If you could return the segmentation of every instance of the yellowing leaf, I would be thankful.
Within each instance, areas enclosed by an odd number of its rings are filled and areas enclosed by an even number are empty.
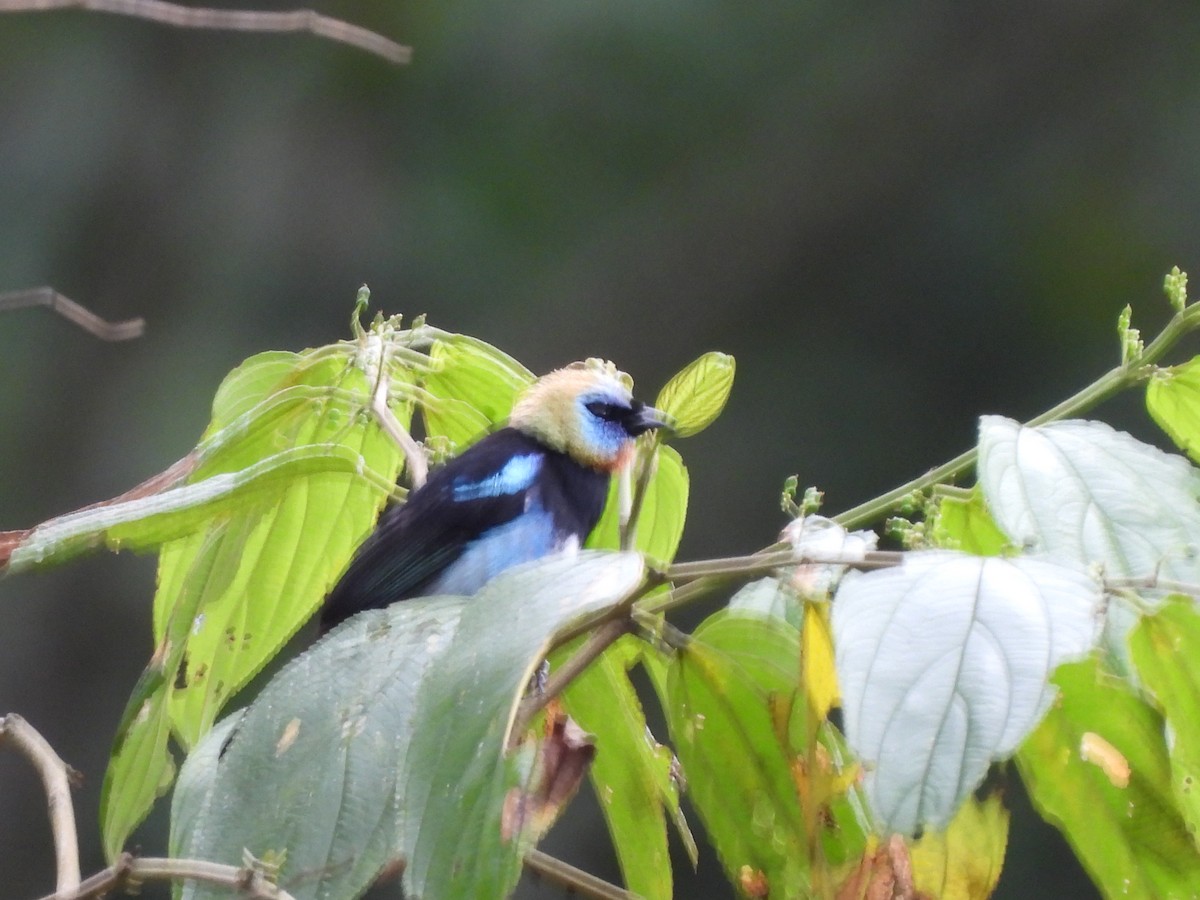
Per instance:
[[[999,879],[1005,856],[1010,815],[997,793],[982,802],[972,799],[965,803],[944,831],[927,833],[910,846],[910,855],[916,890],[921,893],[944,900],[984,900],[992,895]]]
[[[804,625],[801,634],[802,674],[804,684],[812,710],[818,720],[826,718],[831,707],[840,702],[827,604],[821,603],[805,603]]]

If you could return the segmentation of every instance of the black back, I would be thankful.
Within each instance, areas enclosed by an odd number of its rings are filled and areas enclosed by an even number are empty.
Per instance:
[[[406,503],[386,509],[327,598],[321,617],[323,631],[364,609],[381,608],[420,594],[479,537],[525,513],[531,503],[549,513],[558,542],[574,536],[582,543],[598,522],[608,493],[609,474],[579,464],[565,454],[550,449],[520,431],[507,427],[486,437],[432,473],[421,488],[411,493]],[[502,470],[514,457],[536,455],[542,462],[530,486],[516,492],[455,499],[455,485],[482,483]]]

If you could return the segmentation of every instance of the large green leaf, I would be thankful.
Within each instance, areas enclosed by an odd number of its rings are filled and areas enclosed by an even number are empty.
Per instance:
[[[418,699],[417,715],[422,725],[414,730],[410,752],[410,777],[405,789],[410,808],[422,811],[420,826],[402,835],[406,859],[405,886],[412,897],[501,897],[515,884],[524,849],[538,834],[521,834],[510,840],[496,826],[513,785],[511,769],[496,765],[508,740],[515,705],[555,632],[572,620],[607,608],[633,590],[642,579],[643,565],[637,554],[586,553],[575,559],[556,559],[506,572],[489,583],[467,608],[451,645],[436,661],[428,683]]]
[[[569,714],[594,737],[599,751],[589,773],[615,847],[627,888],[648,900],[672,897],[672,877],[663,804],[668,805],[673,819],[687,832],[679,811],[678,789],[670,774],[672,753],[651,738],[640,701],[626,671],[637,660],[640,651],[634,638],[628,636],[620,640],[567,686],[561,697]],[[577,643],[567,649],[562,658],[578,647]]]
[[[686,647],[677,652],[657,678],[675,749],[681,761],[690,796],[731,880],[735,883],[750,873],[768,883],[772,897],[802,896],[809,877],[808,841],[788,744],[788,725],[778,721],[779,709],[792,709],[798,689],[799,643],[795,629],[779,621],[719,613],[702,624]]]
[[[1172,738],[1169,747],[1171,782],[1175,798],[1194,838],[1200,835],[1200,667],[1200,615],[1192,598],[1175,597],[1152,616],[1145,617],[1130,635],[1131,654],[1143,683],[1153,694],[1165,716]]]
[[[226,520],[209,532],[191,559],[192,577],[186,580],[177,601],[175,613],[167,622],[165,638],[133,690],[120,723],[102,789],[100,806],[102,838],[107,857],[112,860],[121,852],[128,836],[145,817],[156,799],[168,790],[174,773],[174,761],[168,748],[171,726],[167,703],[172,679],[181,666],[186,646],[186,636],[200,600],[200,588],[213,573],[228,570],[231,562],[225,558],[237,541],[225,540],[227,530],[246,526]]]
[[[533,381],[533,374],[508,355],[481,341],[461,335],[448,335],[436,341],[430,351],[431,370],[424,380],[424,387],[429,395],[423,400],[422,413],[427,435],[448,439],[452,446],[461,449],[506,420],[520,392]]]
[[[224,533],[236,541],[235,552],[225,555],[230,570],[213,571],[202,587],[181,670],[173,675],[169,706],[175,731],[187,748],[209,729],[228,698],[252,677],[316,608],[373,521],[387,495],[377,484],[348,473],[296,478],[259,504],[238,512],[252,527]],[[297,368],[287,373],[280,383],[328,388],[326,396],[294,408],[267,429],[246,428],[243,440],[230,440],[206,460],[199,476],[241,470],[272,445],[299,447],[335,443],[390,483],[403,460],[397,447],[362,410],[368,404],[372,386],[362,370],[350,367],[345,357],[319,356],[314,363],[300,355]],[[160,642],[185,578],[191,577],[191,557],[207,536],[204,530],[163,549],[155,602],[156,639]],[[230,376],[245,385],[249,380],[245,366]],[[263,364],[274,371],[279,358],[273,354]],[[253,406],[236,421],[255,412]]]
[[[474,598],[426,598],[355,616],[281,671],[246,712],[233,735],[213,733],[186,762],[173,810],[172,853],[238,865],[244,850],[280,865],[280,883],[297,898],[357,896],[389,860],[404,858],[407,897],[503,897],[515,884],[523,854],[540,831],[514,818],[512,797],[520,795],[530,771],[531,745],[506,753],[514,709],[553,633],[568,623],[603,610],[639,584],[641,560],[629,554],[585,554],[573,559],[559,557],[511,570],[494,579]],[[187,897],[224,897],[223,889],[190,884]],[[217,758],[212,746],[217,740],[226,746]]]
[[[167,734],[172,733],[189,748],[207,731],[230,696],[266,663],[314,610],[375,518],[402,461],[399,450],[366,413],[372,382],[353,362],[355,345],[343,344],[299,354],[263,353],[234,370],[218,392],[211,425],[196,454],[197,464],[186,485],[137,502],[152,511],[158,503],[167,512],[146,515],[114,531],[146,542],[171,536],[161,547],[154,611],[156,653],[131,700],[119,730],[103,793],[102,814],[105,848],[114,855],[171,779]]]
[[[33,529],[13,550],[7,569],[14,574],[46,564],[56,564],[102,545],[114,550],[148,550],[193,533],[218,516],[236,515],[278,495],[291,480],[330,474],[354,475],[362,465],[358,454],[339,444],[315,444],[282,451],[237,471],[219,474],[201,481],[135,499],[92,507],[47,521]]]
[[[1095,660],[1061,666],[1054,679],[1062,692],[1043,722],[1024,743],[1016,759],[1034,805],[1044,817],[1062,831],[1105,897],[1191,898],[1200,882],[1200,856],[1174,802],[1163,719],[1124,682],[1105,674]]]

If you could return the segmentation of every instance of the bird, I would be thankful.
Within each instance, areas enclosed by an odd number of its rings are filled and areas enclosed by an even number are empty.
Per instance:
[[[581,547],[601,517],[612,476],[628,466],[634,455],[636,438],[649,430],[670,427],[667,415],[633,397],[611,368],[578,362],[540,377],[516,400],[506,426],[489,434],[431,473],[423,485],[411,491],[405,503],[387,508],[327,597],[320,614],[322,633],[363,610],[384,608],[404,599],[439,594],[472,595],[495,575],[518,564]]]

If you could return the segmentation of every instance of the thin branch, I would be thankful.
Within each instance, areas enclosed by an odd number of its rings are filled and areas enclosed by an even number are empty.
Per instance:
[[[75,8],[87,11],[122,15],[180,28],[279,33],[308,32],[318,37],[355,47],[395,64],[405,64],[411,60],[412,50],[365,28],[322,15],[310,9],[275,12],[187,7],[162,0],[0,0],[0,13],[42,11]]]
[[[1153,589],[1196,597],[1200,597],[1200,584],[1162,578],[1155,575],[1140,577],[1129,577],[1107,578],[1103,580],[1106,590],[1118,590],[1127,589],[1135,591],[1142,589]]]
[[[671,582],[688,581],[703,577],[720,577],[739,578],[765,574],[782,567],[792,567],[800,565],[836,565],[865,570],[893,567],[902,563],[904,554],[894,551],[871,551],[866,554],[846,557],[799,554],[792,549],[780,550],[774,549],[746,556],[694,561],[674,564],[665,571],[664,579]]]
[[[414,489],[424,484],[428,474],[428,461],[423,449],[412,437],[392,412],[389,403],[389,388],[390,382],[387,374],[386,341],[380,341],[380,356],[376,381],[372,395],[371,408],[381,427],[400,446],[406,457],[409,470],[410,480]]]
[[[1112,369],[1075,394],[1025,423],[1034,426],[1072,416],[1080,415],[1125,389],[1143,381],[1152,374],[1157,363],[1183,336],[1200,326],[1200,303],[1187,308],[1172,319],[1159,335],[1134,358]],[[912,493],[926,490],[938,483],[955,479],[974,466],[977,460],[977,450],[972,449],[926,473],[878,497],[838,514],[833,520],[847,528],[854,528],[874,521],[892,510]]]
[[[558,696],[573,679],[630,629],[631,624],[627,614],[622,614],[620,618],[611,619],[592,632],[582,646],[556,670],[551,675],[542,690],[532,693],[523,699],[517,709],[510,732],[510,740],[519,740],[526,732],[532,719],[552,699]]]
[[[621,523],[620,538],[620,546],[622,550],[636,549],[636,536],[638,523],[651,480],[657,467],[657,456],[655,452],[660,441],[655,433],[647,450],[639,456],[641,463],[638,469],[638,477],[628,509]]]
[[[61,893],[74,891],[80,885],[80,871],[76,827],[70,790],[71,779],[79,776],[57,754],[41,734],[22,717],[13,712],[0,718],[0,745],[7,743],[27,758],[39,772],[45,789],[55,849],[57,870],[56,891]]]
[[[82,306],[47,286],[33,289],[0,293],[0,312],[33,307],[47,307],[101,340],[108,341],[121,341],[140,337],[145,331],[145,321],[141,317],[117,322],[110,322],[101,318]],[[0,12],[8,11],[7,5],[11,0],[0,0]]]
[[[191,859],[141,858],[125,853],[110,867],[90,877],[74,890],[59,891],[40,900],[80,900],[102,896],[126,885],[149,880],[192,880],[229,888],[238,896],[252,900],[295,900],[288,892],[274,884],[260,868],[253,864],[241,867]]]
[[[526,854],[524,864],[527,869],[548,881],[563,887],[566,891],[597,900],[638,900],[638,895],[602,880],[591,874],[543,852],[535,849]]]

